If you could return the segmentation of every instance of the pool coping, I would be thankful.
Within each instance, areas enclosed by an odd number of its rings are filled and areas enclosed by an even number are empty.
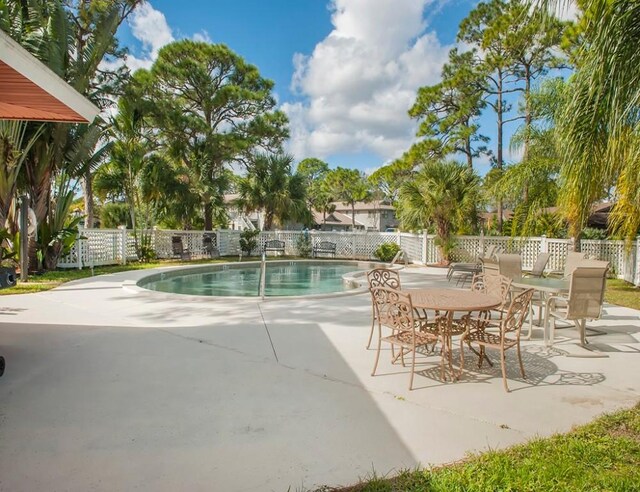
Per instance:
[[[178,275],[174,272],[186,273],[197,273],[202,270],[216,266],[223,267],[228,264],[236,267],[260,265],[261,261],[236,262],[227,262],[176,267],[166,271],[154,271],[135,280],[125,280],[122,284],[123,290],[139,295],[149,295],[159,298],[172,299],[257,301],[259,302],[285,300],[309,300],[359,295],[367,292],[366,275],[371,269],[383,267],[395,270],[401,270],[404,266],[380,263],[368,260],[320,259],[306,259],[288,260],[268,260],[269,264],[300,262],[315,263],[344,263],[367,264],[370,268],[346,273],[342,275],[343,281],[357,286],[348,290],[337,292],[292,296],[209,296],[163,292],[144,288],[139,284],[156,276],[161,277],[168,273]]]

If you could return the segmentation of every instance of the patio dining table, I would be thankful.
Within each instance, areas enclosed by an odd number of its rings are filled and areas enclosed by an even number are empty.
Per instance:
[[[410,293],[412,303],[414,308],[424,310],[433,310],[437,312],[446,312],[446,324],[445,341],[443,349],[451,371],[452,365],[451,354],[452,346],[451,341],[454,334],[453,323],[453,317],[456,312],[460,312],[465,313],[486,311],[500,306],[503,302],[500,298],[480,292],[463,290],[450,288],[425,288],[421,289],[403,289],[403,292]],[[463,360],[463,351],[461,351],[461,364]]]

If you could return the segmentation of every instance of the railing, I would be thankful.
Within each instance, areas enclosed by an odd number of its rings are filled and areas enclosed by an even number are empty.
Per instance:
[[[305,234],[309,234],[313,243],[328,241],[336,244],[336,258],[361,259],[374,259],[376,248],[385,243],[396,243],[401,247],[408,262],[423,264],[437,263],[439,256],[434,235],[389,232],[265,231],[258,236],[258,246],[252,254],[260,255],[265,241],[276,239],[285,242],[285,255],[297,256],[299,240]],[[453,261],[470,261],[482,255],[491,244],[507,252],[521,253],[524,268],[531,268],[538,254],[545,251],[551,254],[547,270],[562,270],[567,253],[575,249],[574,241],[570,239],[553,239],[544,237],[526,237],[522,238],[483,236],[458,236],[456,240],[457,246],[452,256]],[[80,268],[114,264],[123,264],[137,259],[135,238],[132,232],[124,229],[82,229],[78,240],[68,255],[59,261],[58,266],[62,268]],[[194,258],[207,256],[204,238],[206,233],[212,238],[207,247],[216,247],[222,256],[237,256],[240,252],[240,230],[194,231],[164,230],[156,229],[144,232],[158,258],[164,259],[173,258],[172,238],[176,236],[181,238],[184,249],[189,251]],[[590,257],[610,261],[612,272],[620,278],[640,286],[640,240],[627,245],[624,241],[598,240],[582,240],[579,248]]]

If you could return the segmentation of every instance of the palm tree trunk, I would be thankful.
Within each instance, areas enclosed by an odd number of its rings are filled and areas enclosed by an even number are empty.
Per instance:
[[[85,212],[85,228],[93,228],[94,222],[94,208],[92,174],[90,169],[87,169],[83,179],[84,204]]]

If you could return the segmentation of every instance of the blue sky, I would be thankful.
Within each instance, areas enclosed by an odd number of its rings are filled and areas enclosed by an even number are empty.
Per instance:
[[[297,157],[320,157],[334,166],[354,167],[369,172],[401,155],[414,139],[415,125],[405,113],[413,101],[417,87],[436,83],[449,50],[454,44],[458,25],[477,2],[469,0],[237,0],[233,2],[218,0],[152,0],[137,11],[119,33],[120,44],[129,48],[131,56],[127,64],[133,68],[150,66],[160,47],[174,39],[191,38],[225,44],[259,68],[262,75],[273,80],[279,103],[290,119],[292,136],[287,149]],[[483,132],[491,137],[495,134],[491,116],[482,118]],[[489,167],[486,161],[478,163],[478,171],[484,174]]]

